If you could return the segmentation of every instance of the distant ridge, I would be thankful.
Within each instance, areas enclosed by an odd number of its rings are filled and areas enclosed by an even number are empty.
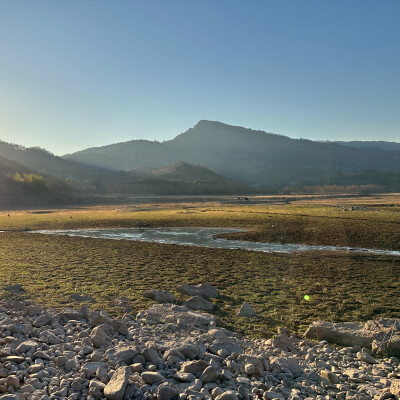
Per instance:
[[[84,193],[135,193],[158,194],[223,194],[248,193],[252,191],[275,193],[284,190],[311,190],[316,186],[368,186],[370,190],[400,191],[400,143],[378,141],[372,142],[321,142],[303,139],[295,139],[278,134],[231,125],[216,121],[202,120],[174,138],[163,142],[143,140],[136,140],[85,149],[60,158],[41,148],[28,148],[0,141],[0,157],[7,161],[10,168],[18,171],[24,168],[30,173],[44,175],[50,183],[52,176],[59,178],[69,189]]]
[[[89,148],[81,151],[66,155],[62,158],[69,160],[97,167],[105,168],[116,171],[125,170],[129,170],[140,167],[144,167],[157,168],[172,164],[179,161],[189,161],[189,157],[182,155],[172,148],[167,147],[165,144],[155,141],[141,140],[130,141],[112,144],[100,147]]]
[[[381,171],[400,171],[400,150],[396,150],[400,144],[388,145],[379,152],[367,146],[357,146],[346,143],[322,142],[303,139],[295,139],[278,134],[231,125],[216,121],[202,120],[173,139],[161,143],[138,140],[89,149],[65,156],[68,160],[78,161],[83,164],[117,170],[127,170],[137,168],[157,168],[183,161],[192,164],[198,164],[228,178],[258,187],[278,188],[283,186],[306,185],[349,184],[355,176],[363,181],[368,180],[365,176],[361,179],[360,176],[370,170]]]
[[[395,142],[383,141],[347,141],[349,142],[343,141],[337,141],[334,143],[338,143],[343,145],[357,148],[370,149],[389,151],[396,150],[396,151],[400,151],[400,143]]]

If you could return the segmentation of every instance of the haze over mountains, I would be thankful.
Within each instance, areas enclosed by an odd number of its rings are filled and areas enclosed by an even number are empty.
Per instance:
[[[170,140],[162,142],[143,140],[135,140],[82,150],[59,158],[44,149],[30,148],[0,142],[1,191],[17,185],[16,194],[22,191],[21,187],[30,188],[34,179],[37,194],[42,189],[48,197],[56,199],[61,196],[48,196],[52,193],[71,192],[179,194],[242,194],[256,191],[277,193],[285,187],[299,188],[303,186],[342,185],[374,185],[376,190],[400,190],[400,143],[388,142],[321,142],[302,139],[294,139],[284,136],[211,121],[202,120],[193,127]]]
[[[117,170],[132,169],[142,167],[155,168],[181,161],[204,166],[228,178],[256,186],[263,186],[271,188],[300,184],[318,185],[334,183],[338,174],[349,176],[363,175],[367,171],[400,171],[400,143],[380,142],[381,153],[377,155],[375,141],[372,149],[367,142],[332,143],[290,138],[285,136],[228,125],[219,122],[202,120],[190,129],[171,140],[160,143],[141,140],[137,140],[84,150],[63,157],[66,159],[76,161],[83,164]],[[347,178],[342,183],[349,183],[352,178]],[[364,181],[368,179],[359,177]]]

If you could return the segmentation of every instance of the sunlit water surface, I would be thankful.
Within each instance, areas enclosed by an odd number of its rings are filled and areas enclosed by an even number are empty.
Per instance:
[[[223,233],[240,232],[240,229],[222,228],[134,228],[92,229],[70,230],[48,230],[32,231],[31,233],[53,234],[71,236],[119,240],[127,240],[192,246],[213,248],[234,249],[239,249],[272,253],[272,252],[285,253],[309,251],[335,251],[400,256],[400,251],[380,250],[373,249],[327,246],[319,246],[296,244],[288,244],[241,241],[217,238],[214,236]]]

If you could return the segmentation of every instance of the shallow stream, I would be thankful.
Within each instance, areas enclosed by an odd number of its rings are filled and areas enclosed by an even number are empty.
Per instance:
[[[272,253],[272,252],[285,253],[309,251],[336,251],[357,253],[387,255],[396,256],[400,256],[400,251],[380,250],[374,249],[343,247],[306,245],[300,244],[252,242],[248,241],[230,240],[215,237],[215,235],[224,233],[239,232],[243,230],[239,229],[224,228],[186,228],[123,228],[101,229],[61,230],[47,230],[33,231],[30,233],[54,234],[61,235],[108,239],[121,240],[127,240],[194,246],[201,247],[231,249],[239,249]]]

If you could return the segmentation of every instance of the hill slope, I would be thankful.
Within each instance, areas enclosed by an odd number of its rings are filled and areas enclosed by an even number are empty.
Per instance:
[[[167,179],[172,180],[178,180],[192,182],[200,180],[205,181],[218,181],[222,183],[227,181],[227,179],[216,173],[206,168],[199,165],[194,165],[183,162],[179,162],[165,167],[151,170],[151,175],[155,176],[159,178]]]
[[[183,162],[179,162],[163,168],[155,169],[150,169],[145,173],[143,173],[143,178],[133,182],[134,192],[141,193],[151,193],[160,195],[171,194],[202,195],[207,194],[242,194],[250,192],[250,188],[245,184],[232,181],[208,169],[198,165],[193,165]]]
[[[336,141],[335,143],[341,144],[343,145],[352,147],[357,148],[372,149],[377,150],[392,151],[392,150],[396,151],[400,151],[400,143],[395,142],[379,141],[347,141],[349,142],[343,141]]]
[[[257,183],[267,185],[286,185],[304,183],[329,184],[338,171],[345,175],[357,173],[371,169],[382,170],[400,169],[400,152],[394,152],[377,154],[369,149],[360,149],[333,143],[323,143],[287,137],[211,121],[200,121],[197,125],[166,143],[170,146],[183,152],[191,152],[193,158],[192,162],[198,162],[232,179],[239,179],[249,183]]]
[[[181,161],[189,161],[191,157],[181,152],[156,141],[138,140],[118,143],[105,146],[86,149],[81,151],[66,155],[62,158],[73,161],[97,167],[105,168],[111,170],[130,170],[140,167],[159,168]]]
[[[221,122],[201,120],[193,127],[173,139],[162,143],[136,140],[82,151],[65,156],[69,160],[74,160],[84,164],[116,170],[125,170],[133,168],[159,168],[165,165],[183,161],[204,166],[230,179],[252,184],[276,188],[288,185],[306,185],[349,184],[368,181],[367,171],[400,171],[400,150],[389,151],[372,149],[367,146],[355,146],[331,142],[321,142],[299,139],[294,139],[284,136],[225,124]]]
[[[0,156],[4,158],[15,162],[37,173],[52,175],[58,177],[74,179],[74,180],[91,179],[96,176],[98,169],[88,165],[82,165],[76,162],[72,162],[61,157],[56,156],[44,149],[36,147],[27,148],[25,147],[0,141]]]
[[[9,207],[11,208],[23,206],[29,206],[63,204],[67,203],[73,198],[72,189],[65,181],[46,175],[41,175],[30,169],[15,162],[0,156],[0,208]]]

